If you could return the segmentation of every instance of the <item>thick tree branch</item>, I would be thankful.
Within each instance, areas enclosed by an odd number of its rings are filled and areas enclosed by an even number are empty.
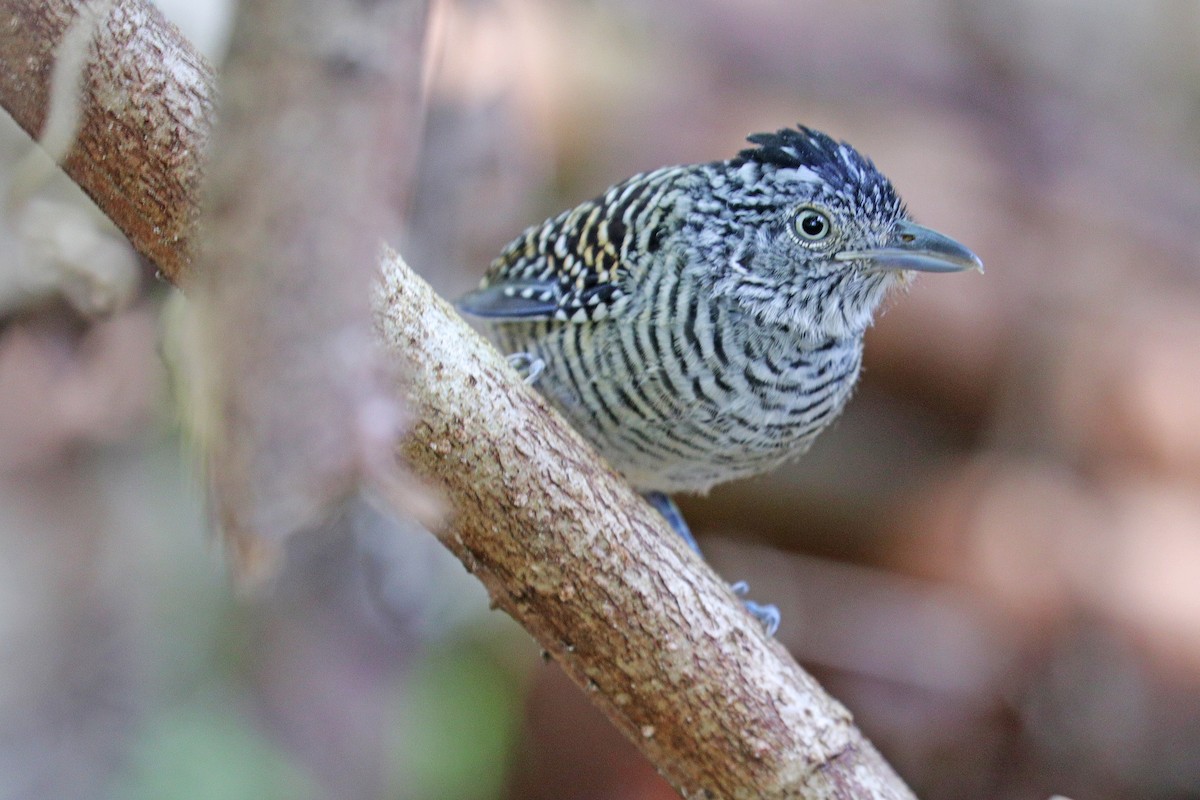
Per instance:
[[[532,633],[586,692],[687,798],[904,798],[912,795],[852,723],[849,714],[800,668],[779,643],[766,637],[722,582],[554,411],[516,377],[505,361],[393,254],[384,255],[385,282],[377,299],[385,344],[410,363],[410,404],[418,422],[400,449],[415,471],[444,487],[456,515],[453,526],[437,535],[487,587],[494,601]]]
[[[180,280],[191,262],[190,245],[198,217],[201,199],[200,184],[204,151],[214,119],[214,76],[208,63],[150,2],[116,2],[99,23],[82,93],[82,117],[75,143],[62,162],[63,169],[123,231],[135,248],[172,281]],[[58,47],[64,35],[87,3],[82,0],[0,0],[0,103],[34,139],[40,137],[50,103],[50,81]]]
[[[687,798],[908,798],[913,796],[851,722],[849,714],[802,671],[778,643],[766,638],[719,579],[667,529],[660,518],[442,302],[392,254],[387,254],[376,309],[385,344],[409,365],[409,401],[418,419],[400,450],[416,471],[444,487],[456,517],[438,536],[486,585],[497,603],[529,630]],[[140,0],[119,3],[120,38],[106,25],[93,75],[118,75],[132,85],[85,91],[85,134],[67,159],[68,169],[168,277],[182,273],[199,197],[195,192],[211,109],[211,72],[200,62],[176,71],[158,69],[165,53],[190,53],[190,48]],[[35,131],[42,112],[27,96],[45,97],[46,68],[73,5],[65,0],[7,0],[0,5],[5,34],[0,100]],[[165,171],[149,183],[138,180],[149,164]],[[144,135],[143,130],[175,130],[176,136]],[[125,61],[133,52],[150,59],[145,65]],[[182,193],[162,202],[163,185]],[[89,163],[101,155],[119,163]],[[147,90],[146,75],[162,82]]]

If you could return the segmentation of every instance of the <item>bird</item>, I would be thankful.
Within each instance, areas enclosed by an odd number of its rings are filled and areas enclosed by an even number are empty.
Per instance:
[[[670,494],[704,493],[717,484],[762,473],[804,453],[848,403],[861,370],[864,335],[888,295],[911,284],[915,272],[948,273],[984,269],[980,258],[958,241],[914,222],[890,180],[860,151],[815,129],[801,125],[748,136],[749,144],[730,159],[668,167],[638,174],[518,235],[492,262],[478,288],[457,300],[458,310],[489,323],[495,339],[538,391],[653,505],[698,553],[699,549]],[[772,635],[780,622],[776,607],[743,601]],[[745,583],[731,587],[744,598]]]

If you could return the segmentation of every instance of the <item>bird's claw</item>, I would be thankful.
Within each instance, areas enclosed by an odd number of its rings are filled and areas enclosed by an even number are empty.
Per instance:
[[[546,365],[544,360],[526,352],[508,354],[507,359],[510,366],[520,374],[527,385],[534,385],[545,370]]]
[[[761,604],[745,599],[749,592],[749,584],[745,581],[739,581],[730,585],[730,589],[737,597],[741,598],[744,606],[750,615],[754,617],[763,627],[766,634],[770,637],[774,636],[780,626],[781,614],[777,606],[770,604]]]
[[[762,625],[767,636],[772,637],[776,634],[781,622],[781,613],[775,604],[760,604],[753,601],[743,600],[744,605],[747,611]]]
[[[749,593],[749,584],[745,581],[739,581],[730,585],[731,591],[741,599],[745,608],[763,627],[768,636],[774,636],[780,624],[781,614],[776,606],[768,604],[761,604],[745,599]],[[678,508],[668,496],[661,492],[646,492],[644,496],[664,517],[672,527],[697,554],[701,554],[700,549],[689,529]]]

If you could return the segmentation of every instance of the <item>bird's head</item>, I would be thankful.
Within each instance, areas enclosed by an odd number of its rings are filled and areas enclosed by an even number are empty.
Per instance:
[[[956,241],[913,222],[889,180],[860,152],[817,131],[802,127],[748,137],[755,146],[741,151],[735,159],[712,164],[706,174],[708,184],[694,200],[688,222],[707,252],[716,291],[762,322],[787,324],[820,337],[860,336],[889,290],[907,283],[913,272],[953,272],[983,268],[980,259]]]

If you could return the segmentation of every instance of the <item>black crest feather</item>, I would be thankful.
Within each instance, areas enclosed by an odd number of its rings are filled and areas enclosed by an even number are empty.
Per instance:
[[[756,133],[749,136],[747,141],[758,146],[741,150],[730,163],[735,166],[748,162],[754,162],[769,168],[808,168],[836,190],[866,202],[873,199],[875,204],[899,204],[889,180],[880,173],[871,160],[846,143],[838,141],[824,133],[799,124],[796,128],[785,128],[772,133]]]
[[[782,167],[817,167],[837,162],[839,158],[839,143],[824,133],[804,126],[785,128],[772,133],[754,133],[746,139],[759,147],[742,149],[737,158]]]

